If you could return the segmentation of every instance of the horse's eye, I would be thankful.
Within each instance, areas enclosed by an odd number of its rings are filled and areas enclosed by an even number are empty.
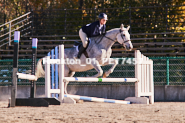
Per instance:
[[[125,36],[125,34],[122,35]]]

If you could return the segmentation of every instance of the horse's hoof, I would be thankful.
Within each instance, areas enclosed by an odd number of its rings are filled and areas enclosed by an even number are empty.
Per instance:
[[[106,78],[107,77],[105,73],[103,74],[103,78]]]
[[[79,100],[75,99],[76,103],[83,103],[85,101],[83,100]]]

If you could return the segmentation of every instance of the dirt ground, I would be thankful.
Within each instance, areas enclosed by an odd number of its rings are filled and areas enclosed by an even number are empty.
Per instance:
[[[58,106],[40,107],[21,107],[7,108],[8,104],[8,102],[0,102],[0,123],[64,123],[62,122],[71,123],[123,123],[127,122],[132,123],[142,123],[147,122],[158,123],[160,122],[165,123],[169,122],[174,123],[184,123],[185,121],[185,102],[155,102],[155,104],[151,105],[137,104],[125,105],[121,104],[103,103],[88,102],[73,104],[63,104]]]

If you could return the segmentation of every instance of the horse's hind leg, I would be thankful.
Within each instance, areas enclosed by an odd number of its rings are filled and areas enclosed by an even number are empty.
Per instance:
[[[118,63],[118,61],[114,59],[110,59],[112,58],[108,59],[111,60],[112,65],[113,64],[111,68],[103,74],[103,78],[107,78],[105,77],[109,76],[109,74],[113,72]],[[111,61],[107,61],[102,65],[104,66],[109,64],[110,62]]]

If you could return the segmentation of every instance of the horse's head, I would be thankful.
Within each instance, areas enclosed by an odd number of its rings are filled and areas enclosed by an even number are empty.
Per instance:
[[[128,31],[130,27],[129,25],[127,28],[124,28],[123,24],[121,24],[120,31],[120,33],[118,33],[117,38],[116,36],[118,42],[124,46],[126,50],[130,51],[131,49],[132,51],[133,46],[130,39],[130,35]]]

